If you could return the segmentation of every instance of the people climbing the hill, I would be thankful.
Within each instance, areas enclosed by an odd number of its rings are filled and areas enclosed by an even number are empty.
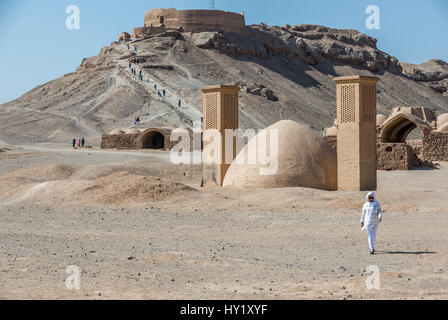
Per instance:
[[[129,63],[129,69],[131,69],[132,65],[133,64]]]
[[[156,93],[158,93],[159,97],[162,97],[162,95],[160,91],[160,90]]]
[[[78,138],[78,147],[81,147],[81,140],[82,139]]]
[[[164,88],[162,92],[164,97],[166,96],[166,90]]]
[[[180,109],[182,104],[180,98],[178,102],[178,106]]]
[[[82,137],[81,141],[81,145],[84,149],[85,142],[85,139],[86,138]]]
[[[127,49],[130,50],[130,47],[128,43],[127,45]]]
[[[154,89],[157,90],[157,84],[154,84]]]
[[[76,138],[73,138],[72,143],[73,148],[77,147],[76,146]]]

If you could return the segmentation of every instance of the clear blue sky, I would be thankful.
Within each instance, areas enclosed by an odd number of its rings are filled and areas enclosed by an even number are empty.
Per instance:
[[[142,26],[145,11],[152,8],[165,7],[175,7],[179,9],[208,9],[209,0],[175,0],[171,1],[137,0],[0,0],[0,104],[12,100],[38,85],[52,80],[75,70],[83,58],[96,55],[102,47],[117,39],[118,34],[124,31],[130,32],[132,28]],[[421,63],[433,58],[448,61],[448,0],[279,0],[216,0],[216,9],[239,12],[245,11],[247,25],[263,22],[269,25],[300,24],[317,24],[337,28],[347,28],[356,29],[378,39],[378,47],[404,62]],[[381,11],[381,30],[368,30],[365,26],[366,15],[365,10],[367,5],[378,5]],[[80,7],[80,31],[68,30],[65,26],[66,15],[65,10],[67,6],[72,4]]]

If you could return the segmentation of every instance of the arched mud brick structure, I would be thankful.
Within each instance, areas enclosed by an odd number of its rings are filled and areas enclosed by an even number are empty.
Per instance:
[[[118,41],[126,41],[130,39],[131,37],[129,33],[125,32],[121,33],[118,37]]]
[[[413,114],[414,109],[408,110],[410,109],[395,108],[390,117],[384,122],[379,131],[380,143],[405,143],[408,135],[412,131],[416,128],[419,128],[423,137],[431,132],[432,128],[430,123],[434,121],[435,117],[429,109],[424,110],[428,117],[422,118]]]
[[[146,11],[144,22],[144,27],[160,27],[180,29],[184,32],[191,32],[220,31],[244,33],[246,27],[244,15],[236,13],[216,10],[176,10],[174,7],[169,9],[154,9]]]
[[[389,117],[377,130],[378,141],[377,150],[377,167],[381,170],[408,170],[413,167],[421,166],[425,156],[423,152],[426,139],[425,137],[430,135],[435,125],[435,117],[431,110],[424,108],[394,108]],[[406,137],[415,129],[419,130],[422,138],[418,141],[408,142]]]
[[[170,128],[150,128],[139,130],[134,128],[130,129],[115,129],[109,134],[102,135],[101,149],[123,149],[132,150],[143,149],[166,150],[171,150],[182,140],[175,141],[171,141],[171,136],[176,129]],[[186,130],[190,140],[190,150],[193,151],[193,131],[189,128],[178,128],[181,130]]]
[[[384,116],[378,114],[376,127],[377,135],[377,169],[382,170],[408,170],[414,167],[433,166],[432,161],[448,161],[448,132],[445,128],[448,118],[448,114],[442,114],[437,120],[432,110],[422,107],[399,107],[393,109],[388,117],[384,120]],[[324,139],[331,144],[334,149],[337,150],[337,137],[339,133],[337,122],[333,127],[325,129],[324,134]],[[419,130],[422,137],[418,140],[407,140],[408,136],[415,129]]]
[[[172,131],[171,129],[167,129],[149,128],[142,132],[140,139],[141,149],[164,149],[171,150],[175,143],[170,141],[170,138]]]
[[[164,149],[165,147],[165,136],[159,132],[157,131],[153,131],[145,136],[143,139],[143,149]]]

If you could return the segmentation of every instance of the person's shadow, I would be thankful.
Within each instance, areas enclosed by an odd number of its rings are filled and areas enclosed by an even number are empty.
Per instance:
[[[437,252],[427,251],[406,252],[403,251],[378,251],[374,252],[377,254],[394,255],[420,255],[433,254],[437,254]]]

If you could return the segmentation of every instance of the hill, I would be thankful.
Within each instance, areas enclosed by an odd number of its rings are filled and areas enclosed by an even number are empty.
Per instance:
[[[220,32],[184,33],[173,31],[164,32],[128,42],[114,42],[101,50],[97,56],[84,59],[76,71],[37,87],[13,101],[0,105],[0,140],[10,143],[50,142],[67,142],[74,136],[84,136],[91,142],[98,143],[101,135],[114,129],[132,126],[134,118],[139,116],[143,127],[156,126],[189,126],[201,117],[202,107],[201,86],[234,83],[240,87],[240,123],[242,128],[263,128],[285,118],[308,124],[318,132],[331,125],[336,117],[334,77],[355,74],[379,76],[378,93],[378,112],[387,114],[393,106],[424,106],[430,108],[437,114],[448,112],[448,64],[440,60],[432,60],[420,65],[405,64],[377,48],[377,40],[354,30],[341,30],[312,25],[285,26],[281,27],[259,24],[246,27],[246,33]],[[131,61],[143,73],[144,81],[140,81],[128,68]],[[166,98],[161,98],[156,91],[166,88]],[[182,108],[178,107],[179,98],[182,102]],[[154,90],[155,82],[159,87]]]

